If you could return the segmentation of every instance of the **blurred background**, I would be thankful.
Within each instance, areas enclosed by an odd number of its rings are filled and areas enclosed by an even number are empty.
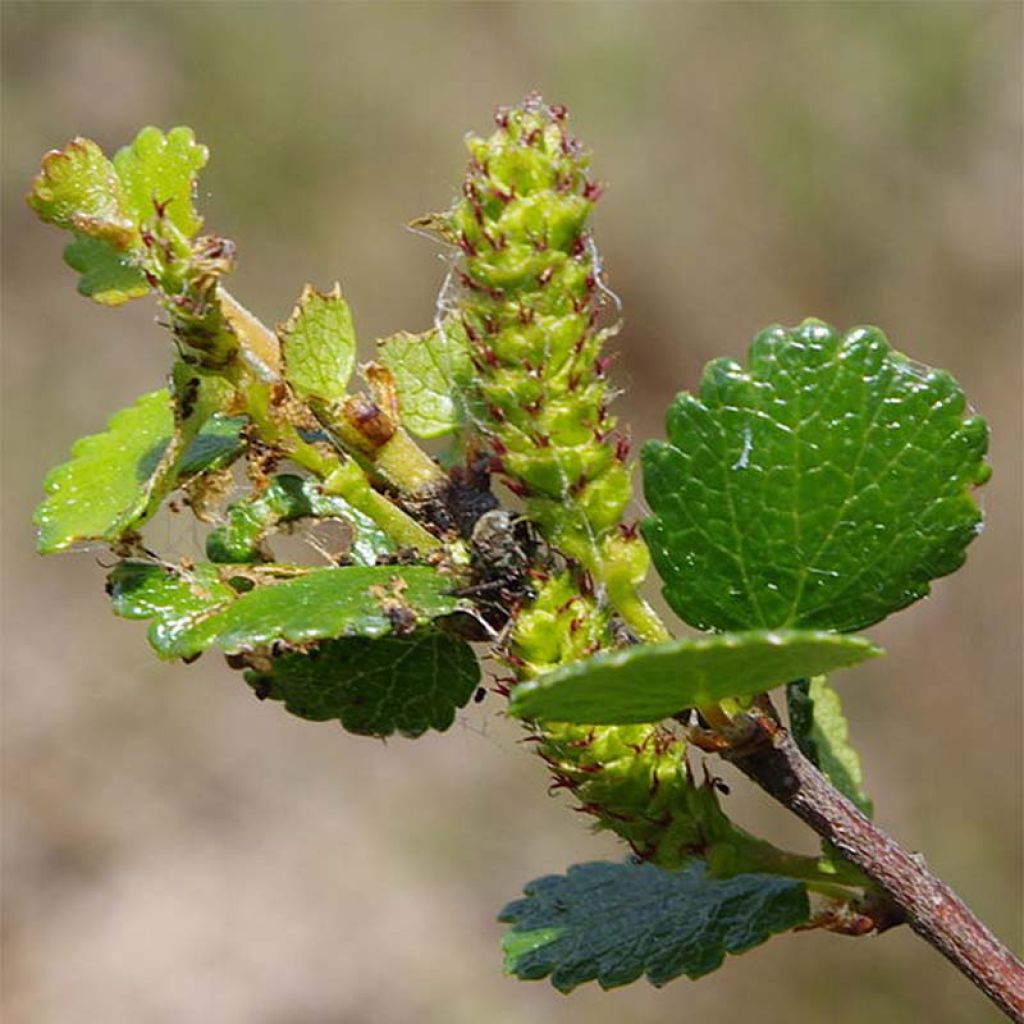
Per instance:
[[[545,791],[546,777],[492,697],[463,714],[447,735],[382,743],[297,719],[262,703],[213,655],[189,667],[156,663],[139,624],[114,620],[105,605],[100,551],[43,560],[34,554],[30,517],[45,469],[64,459],[72,441],[163,380],[169,348],[147,301],[108,311],[76,296],[58,231],[36,224],[21,199],[43,151],[84,133],[112,151],[144,124],[191,124],[213,152],[200,195],[209,228],[240,244],[232,291],[270,324],[284,320],[303,284],[343,282],[368,358],[374,336],[428,325],[443,271],[434,247],[402,225],[450,202],[463,170],[463,133],[490,130],[491,108],[537,90],[569,107],[607,191],[595,221],[611,284],[625,303],[617,410],[638,439],[661,435],[661,410],[717,354],[739,356],[760,326],[816,315],[843,327],[877,322],[902,351],[953,371],[992,426],[995,475],[983,494],[989,522],[962,572],[937,584],[932,597],[871,631],[889,658],[838,678],[881,823],[929,862],[1006,941],[1021,945],[1021,6],[1016,3],[575,4],[23,3],[3,2],[3,205],[5,743],[3,1019],[10,1024],[341,1024],[718,1021],[963,1024],[1001,1019],[954,970],[906,929],[862,941],[815,934],[779,937],[701,981],[560,994],[501,976],[496,911],[533,877],[622,852]],[[756,791],[736,784],[726,806],[747,826],[810,853],[814,838]]]

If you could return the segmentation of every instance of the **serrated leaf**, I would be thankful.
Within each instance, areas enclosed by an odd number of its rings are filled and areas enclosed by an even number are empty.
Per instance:
[[[329,293],[320,293],[307,284],[290,318],[280,329],[286,377],[300,395],[327,402],[343,399],[355,364],[356,342],[351,312],[337,284]]]
[[[316,722],[337,719],[346,730],[361,735],[388,736],[396,732],[414,738],[431,729],[444,732],[454,721],[456,709],[466,704],[480,682],[480,668],[469,644],[436,630],[426,630],[407,636],[390,636],[377,639],[355,638],[327,641],[302,654],[289,654],[275,658],[270,672],[246,672],[246,680],[260,697],[283,701],[288,712]]]
[[[510,710],[524,718],[598,725],[657,722],[687,708],[709,705],[729,697],[749,696],[800,677],[848,666],[883,653],[866,639],[819,631],[753,631],[682,639],[603,652],[570,664],[513,688]]]
[[[161,658],[193,658],[214,644],[226,653],[237,653],[279,642],[298,645],[345,636],[376,637],[409,631],[462,608],[464,603],[450,594],[453,580],[426,566],[351,567],[312,569],[276,565],[265,570],[205,565],[186,571],[153,564],[123,563],[110,574],[109,587],[115,613],[126,618],[156,618],[148,638]],[[239,594],[234,587],[210,585],[213,579],[245,582],[253,588]]]
[[[79,541],[112,541],[140,521],[145,514],[158,483],[158,467],[175,424],[170,397],[166,388],[140,397],[134,405],[115,414],[110,420],[106,432],[81,438],[73,446],[71,460],[53,469],[43,482],[47,497],[36,510],[34,521],[40,528],[37,545],[40,553],[51,553],[63,550]]]
[[[461,427],[465,418],[464,397],[473,373],[468,343],[461,326],[453,321],[446,321],[441,330],[436,328],[421,334],[401,332],[380,341],[380,361],[392,372],[399,395],[402,425],[412,434],[423,439],[430,439],[452,434]]]
[[[43,158],[41,171],[34,180],[27,201],[41,219],[56,226],[98,239],[102,239],[119,249],[125,250],[138,242],[138,234],[127,209],[121,183],[114,167],[94,141],[80,137],[74,139],[62,150],[49,151]]]
[[[378,555],[393,552],[394,546],[372,521],[338,496],[325,494],[317,481],[288,474],[280,474],[272,478],[265,490],[234,503],[229,507],[225,523],[212,531],[206,541],[207,558],[219,563],[242,563],[268,561],[263,545],[265,538],[279,525],[306,518],[343,520],[350,526],[352,536],[347,553],[355,564],[374,565]]]
[[[982,519],[969,489],[987,479],[985,422],[965,413],[964,393],[949,374],[918,365],[891,349],[877,328],[859,327],[842,336],[817,320],[793,329],[770,327],[752,342],[747,370],[730,360],[716,360],[704,370],[699,397],[681,393],[668,411],[668,443],[650,442],[643,455],[646,496],[654,515],[642,525],[669,604],[685,621],[704,629],[803,627],[850,631],[866,627],[927,594],[930,581],[958,569]]]
[[[508,904],[498,918],[512,926],[503,940],[507,972],[527,981],[549,977],[557,990],[565,992],[594,979],[605,989],[629,984],[644,975],[657,987],[685,974],[694,980],[719,968],[727,953],[741,953],[807,921],[810,913],[806,891],[801,882],[772,875],[748,874],[725,879],[708,879],[700,862],[678,872],[665,871],[649,864],[620,864],[598,862],[572,866],[566,875],[541,877],[525,887],[526,898]]]
[[[188,238],[194,237],[202,227],[202,219],[194,209],[193,200],[197,175],[208,160],[208,149],[196,142],[192,129],[182,126],[171,129],[166,135],[156,127],[148,126],[141,130],[131,144],[120,149],[113,158],[113,165],[121,182],[126,206],[136,224],[143,229],[157,218],[157,205],[164,207],[166,217]]]
[[[79,293],[101,304],[112,306],[120,305],[132,299],[146,296],[151,289],[143,273],[136,264],[134,255],[129,251],[120,250],[103,239],[77,234],[75,240],[66,247],[63,254],[65,262],[81,275],[77,288]]]
[[[838,693],[829,686],[824,676],[797,680],[786,687],[791,730],[800,749],[821,771],[838,790],[846,796],[867,816],[871,816],[874,804],[864,790],[859,756],[848,740],[848,726]]]
[[[180,478],[226,465],[243,450],[240,432],[246,419],[209,414],[232,391],[228,384],[216,376],[192,370],[196,383],[189,416],[184,418],[167,388],[144,395],[132,406],[113,414],[104,433],[82,437],[72,447],[70,460],[52,469],[43,482],[47,496],[34,513],[34,523],[40,527],[36,548],[43,554],[56,553],[80,542],[97,541],[114,542],[127,531],[143,525]]]

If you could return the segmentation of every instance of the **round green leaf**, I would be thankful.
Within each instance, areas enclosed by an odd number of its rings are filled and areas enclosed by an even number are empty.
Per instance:
[[[669,604],[685,621],[704,629],[803,627],[850,631],[866,627],[927,594],[931,580],[954,571],[964,560],[966,546],[980,530],[981,516],[969,490],[987,479],[985,421],[967,413],[963,393],[950,374],[916,364],[891,349],[879,329],[859,327],[841,337],[823,322],[809,320],[797,328],[771,327],[751,345],[748,370],[729,360],[714,360],[704,371],[699,396],[682,393],[668,410],[668,443],[651,442],[643,452],[645,493],[654,515],[642,525]]]

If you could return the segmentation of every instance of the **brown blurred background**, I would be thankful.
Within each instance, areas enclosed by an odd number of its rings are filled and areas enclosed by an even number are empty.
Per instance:
[[[871,631],[889,658],[838,678],[882,824],[932,864],[1008,942],[1021,944],[1021,5],[1017,3],[579,4],[3,3],[5,748],[4,1020],[10,1024],[343,1024],[718,1021],[962,1024],[1000,1019],[967,983],[906,929],[863,941],[816,934],[778,938],[700,982],[558,996],[546,983],[523,984],[501,976],[495,911],[531,878],[621,851],[544,792],[545,776],[490,697],[442,736],[381,744],[265,706],[213,655],[188,668],[155,662],[140,624],[115,621],[105,606],[100,552],[43,560],[34,554],[30,517],[44,472],[113,411],[162,383],[168,346],[146,301],[110,312],[76,296],[58,232],[35,223],[20,199],[43,151],[81,132],[113,150],[145,123],[192,125],[214,154],[200,191],[208,226],[240,243],[233,291],[268,322],[283,320],[304,283],[342,281],[368,354],[375,335],[427,325],[443,269],[432,245],[402,229],[413,216],[447,205],[462,171],[464,132],[489,129],[491,108],[537,90],[569,107],[608,191],[595,220],[611,283],[625,303],[618,410],[638,439],[661,433],[661,410],[713,355],[738,355],[759,326],[814,314],[844,327],[872,321],[915,358],[951,369],[993,427],[994,479],[984,492],[989,523],[962,573],[937,585],[933,597]],[[759,793],[737,784],[726,804],[748,825],[809,852],[814,840]],[[180,522],[157,542],[186,544]]]

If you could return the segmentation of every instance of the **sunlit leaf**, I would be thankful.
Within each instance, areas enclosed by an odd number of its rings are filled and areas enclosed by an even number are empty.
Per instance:
[[[330,402],[343,398],[355,364],[356,344],[353,322],[347,302],[343,299],[338,284],[330,293],[320,293],[307,284],[289,320],[280,329],[287,379],[300,395]]]
[[[162,389],[141,397],[134,405],[115,414],[103,433],[81,438],[72,448],[71,460],[53,469],[43,484],[48,495],[35,512],[35,522],[39,526],[38,549],[41,553],[54,553],[81,541],[112,541],[144,519],[160,479],[161,458],[174,428],[174,416],[168,390]]]
[[[125,250],[139,243],[138,234],[123,193],[122,186],[114,167],[96,143],[89,139],[75,138],[62,150],[49,151],[43,158],[41,171],[34,181],[27,200],[42,220],[62,228],[105,241],[119,249]]]
[[[120,149],[113,158],[113,164],[123,187],[126,204],[136,224],[144,228],[158,217],[158,207],[164,209],[166,217],[188,238],[194,237],[202,227],[202,219],[194,209],[193,199],[198,171],[207,163],[208,153],[206,147],[196,143],[192,129],[182,126],[171,129],[166,135],[156,127],[148,126],[140,131],[131,144]]]
[[[466,394],[473,372],[465,331],[453,320],[447,320],[440,331],[436,328],[421,334],[401,332],[380,341],[380,361],[392,372],[399,395],[402,425],[418,438],[431,439],[456,432],[464,423]]]

